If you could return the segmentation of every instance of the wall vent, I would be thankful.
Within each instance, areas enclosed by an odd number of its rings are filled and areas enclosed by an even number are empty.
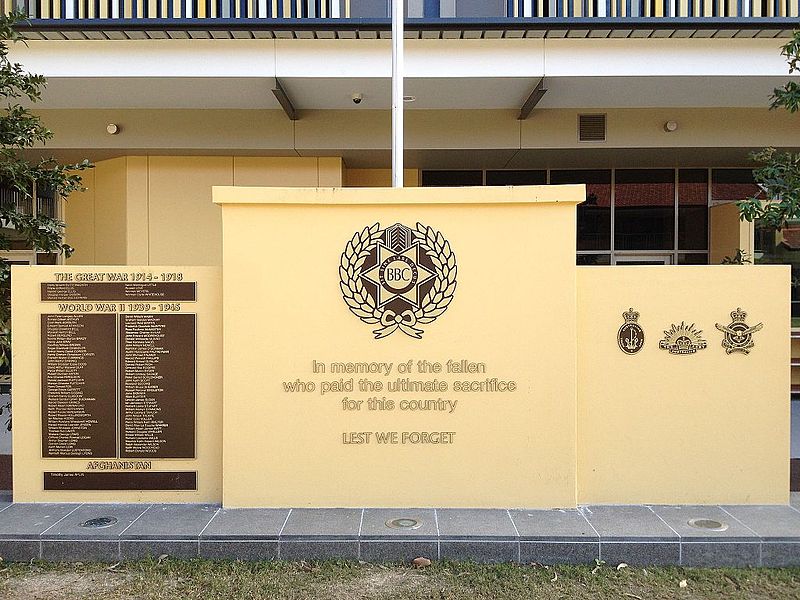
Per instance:
[[[578,116],[578,139],[582,142],[602,142],[606,141],[606,114],[582,114]]]

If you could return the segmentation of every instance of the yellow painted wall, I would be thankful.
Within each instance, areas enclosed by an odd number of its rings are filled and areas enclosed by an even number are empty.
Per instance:
[[[733,257],[738,249],[746,250],[752,260],[754,249],[754,226],[752,222],[741,221],[737,207],[734,203],[714,205],[710,209],[710,249],[709,264],[722,264],[723,259],[727,256]]]
[[[84,184],[88,191],[74,194],[66,203],[67,241],[77,249],[68,264],[145,264],[215,266],[221,264],[222,240],[220,209],[211,202],[211,188],[216,185],[333,187],[343,185],[343,161],[336,157],[315,157],[149,156],[129,156],[97,162],[95,169],[86,172]]]
[[[66,241],[76,249],[71,258],[67,260],[67,264],[125,264],[127,260],[126,235],[127,237],[126,211],[127,158],[123,157],[99,162],[94,168],[81,173],[86,191],[73,194],[65,203],[64,214],[68,226],[66,230]]]
[[[789,414],[789,266],[743,266],[630,267],[578,267],[578,502],[591,504],[682,503],[698,504],[737,503],[785,504],[788,500]],[[754,334],[755,345],[750,354],[727,354],[722,346],[723,335],[714,325],[731,323],[730,312],[740,307],[748,313],[747,325],[763,324],[763,329]],[[666,329],[681,322],[697,324],[708,347],[690,355],[673,355],[658,347]],[[622,313],[632,307],[639,312],[646,343],[639,353],[628,356],[617,347],[617,332],[623,321]]]
[[[94,192],[94,202],[95,214],[94,223],[95,263],[103,265],[126,264],[127,260],[126,202],[127,186],[127,157],[123,157],[105,161],[100,165],[95,167]]]
[[[223,501],[226,506],[523,506],[532,507],[575,506],[575,204],[585,198],[583,186],[546,186],[523,188],[356,188],[334,189],[215,188],[215,202],[222,202],[224,234],[224,336]],[[448,241],[459,269],[454,300],[434,322],[419,323],[423,337],[417,340],[397,330],[384,340],[373,337],[377,324],[364,323],[349,310],[340,292],[338,263],[353,235],[376,222],[385,227],[398,222],[414,227],[418,221],[437,229]],[[424,359],[441,362],[464,359],[487,364],[486,374],[420,373],[416,365],[408,375],[412,380],[445,380],[450,387],[446,392],[379,392],[398,403],[395,411],[369,411],[365,400],[374,394],[359,390],[321,394],[322,384],[366,375],[312,374],[312,362],[413,362]],[[343,435],[379,431],[412,432],[456,432],[452,445],[377,444],[349,444]],[[454,381],[479,381],[494,377],[518,382],[515,392],[455,392]],[[454,412],[405,412],[399,409],[401,399],[439,399],[459,401]],[[284,383],[299,379],[316,384],[315,392],[286,393]],[[388,375],[365,376],[385,385],[407,375],[395,370]],[[361,411],[344,411],[341,404],[344,396],[363,402]],[[253,238],[260,239],[259,252],[253,252]]]
[[[148,235],[149,239],[149,261],[154,264],[179,265],[221,265],[221,218],[219,209],[211,201],[211,187],[215,185],[233,184],[233,157],[149,157],[148,197],[149,219]]]
[[[347,168],[345,172],[345,185],[348,187],[390,187],[392,184],[392,174],[391,169],[351,169]],[[421,184],[421,171],[418,169],[404,169],[404,186],[409,187],[419,187]]]
[[[95,177],[96,169],[91,169],[82,173],[83,185],[87,191],[73,193],[63,205],[64,209],[64,220],[68,225],[65,231],[65,242],[72,246],[75,250],[71,258],[67,259],[67,264],[95,264],[95,237],[94,233],[95,223]]]

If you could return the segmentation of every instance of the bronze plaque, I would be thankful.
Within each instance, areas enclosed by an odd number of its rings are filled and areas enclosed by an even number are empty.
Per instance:
[[[196,326],[194,314],[121,314],[120,320],[120,458],[195,458],[195,382]]]
[[[41,314],[42,457],[84,457],[113,458],[117,455],[116,420],[116,316],[112,314]]]
[[[90,491],[105,490],[164,491],[193,491],[197,489],[197,473],[193,471],[167,472],[141,471],[137,472],[44,472],[44,490],[51,490]]]
[[[93,283],[79,282],[65,282],[53,283],[43,282],[41,286],[41,301],[166,301],[172,302],[181,301],[196,301],[196,282],[122,282]]]

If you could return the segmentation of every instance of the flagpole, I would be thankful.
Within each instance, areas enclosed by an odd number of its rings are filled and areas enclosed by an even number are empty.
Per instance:
[[[392,183],[393,187],[403,188],[403,178],[404,168],[403,161],[404,139],[404,122],[403,107],[404,87],[403,83],[404,71],[404,0],[392,0]]]

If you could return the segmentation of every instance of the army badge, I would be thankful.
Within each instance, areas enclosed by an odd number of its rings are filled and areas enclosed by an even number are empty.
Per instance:
[[[449,243],[440,232],[418,222],[414,230],[402,224],[395,224],[383,229],[376,223],[354,234],[341,256],[339,272],[341,293],[350,311],[365,323],[380,325],[373,332],[376,339],[383,339],[398,330],[411,337],[420,339],[424,331],[417,325],[430,323],[443,314],[454,297],[457,269],[456,260]]]
[[[751,327],[745,324],[747,313],[738,308],[730,313],[732,320],[730,324],[726,326],[716,323],[716,328],[725,334],[722,343],[727,355],[737,352],[749,354],[750,350],[754,347],[753,334],[763,328],[763,323],[759,323]]]
[[[694,354],[699,350],[707,348],[707,343],[702,337],[702,331],[695,329],[694,323],[687,326],[683,321],[679,326],[674,324],[672,325],[671,329],[664,331],[665,337],[659,343],[659,348],[666,350],[671,354],[680,355]]]
[[[641,350],[644,344],[644,333],[642,328],[638,323],[639,313],[630,308],[629,311],[623,313],[624,324],[619,328],[617,337],[619,347],[624,353],[630,355],[635,354]]]

